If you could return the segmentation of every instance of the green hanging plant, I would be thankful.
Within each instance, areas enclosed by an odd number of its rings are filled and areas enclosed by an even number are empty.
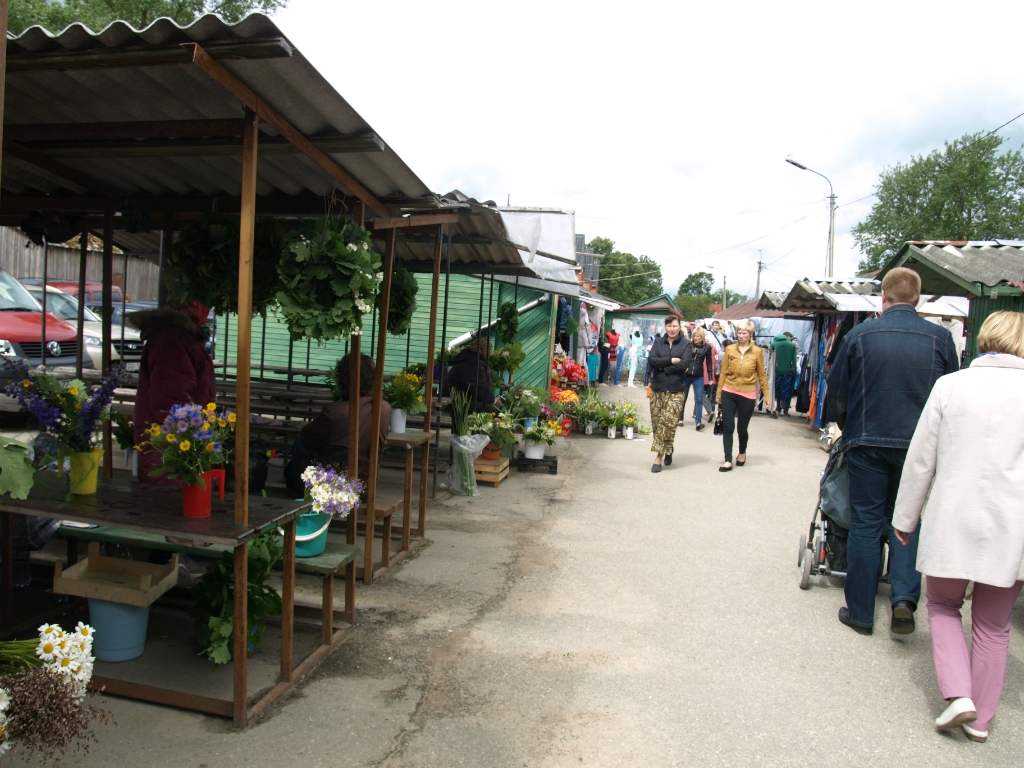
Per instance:
[[[177,300],[184,302],[198,301],[219,313],[238,313],[237,295],[240,230],[239,219],[218,213],[209,213],[182,229],[168,255],[164,267],[169,292]],[[285,244],[285,230],[274,219],[260,218],[255,223],[254,238],[252,312],[264,315],[275,299],[281,283],[276,268]]]
[[[290,234],[277,271],[284,283],[276,296],[293,341],[308,337],[319,342],[348,337],[352,332],[361,333],[363,315],[372,312],[372,301],[377,294],[382,281],[381,258],[373,249],[369,231],[360,225],[335,218],[323,217],[316,221],[304,222],[299,230]]]
[[[397,336],[403,335],[408,332],[417,306],[416,299],[419,288],[418,282],[411,272],[403,268],[392,273],[388,319],[388,333]],[[378,293],[377,304],[379,310],[380,297]]]
[[[519,314],[518,309],[513,302],[506,302],[499,307],[497,323],[495,327],[499,338],[503,344],[508,345],[515,342],[518,334],[519,322]]]

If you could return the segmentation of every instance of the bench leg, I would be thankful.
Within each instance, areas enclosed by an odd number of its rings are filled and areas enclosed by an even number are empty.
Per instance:
[[[321,641],[322,645],[330,645],[332,640],[333,631],[334,601],[334,574],[325,577],[323,581],[322,612],[322,634]]]
[[[284,550],[282,581],[282,604],[280,682],[288,682],[292,681],[293,657],[294,627],[295,570],[296,520],[285,523]]]
[[[354,560],[345,566],[345,602],[344,619],[350,624],[354,624],[354,613],[356,578],[356,566]]]
[[[390,567],[390,559],[392,524],[392,515],[388,514],[383,520],[383,527],[382,550],[381,554],[382,558],[382,568],[386,568]],[[373,531],[371,528],[367,536],[373,537]]]
[[[404,489],[403,520],[401,539],[401,551],[408,551],[410,547],[410,532],[412,509],[412,495],[414,463],[414,450],[410,447],[406,452],[405,480]]]
[[[368,506],[365,517],[364,534],[364,549],[363,580],[364,584],[371,584],[373,579],[373,561],[374,539],[375,520],[373,508]],[[390,518],[385,522],[389,524]]]

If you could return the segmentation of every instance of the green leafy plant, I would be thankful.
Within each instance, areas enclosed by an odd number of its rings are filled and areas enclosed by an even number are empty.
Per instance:
[[[579,401],[574,408],[574,417],[580,423],[584,424],[599,421],[601,409],[603,404],[595,390],[589,388],[580,392]]]
[[[498,318],[495,327],[498,337],[504,345],[513,344],[516,340],[518,334],[519,322],[519,314],[518,309],[513,302],[506,302],[501,305],[498,310]]]
[[[410,328],[417,305],[416,298],[419,288],[418,283],[412,273],[403,268],[393,272],[391,282],[388,319],[388,333],[397,336],[404,335]],[[380,297],[378,293],[377,304],[379,309]]]
[[[452,390],[451,397],[452,434],[456,436],[466,436],[469,432],[469,420],[471,405],[471,399],[468,391],[456,390]]]
[[[35,475],[35,470],[32,464],[33,448],[24,443],[0,436],[0,494],[10,493],[11,497],[17,499],[26,499],[34,483]]]
[[[568,320],[566,326],[566,334],[571,337],[575,335],[579,328],[579,321],[575,316],[571,316]]]
[[[444,366],[451,366],[454,362],[456,356],[462,351],[463,347],[456,347],[447,350],[437,349],[434,357],[436,365],[440,365],[443,358]]]
[[[134,447],[134,428],[132,420],[124,414],[115,411],[111,411],[111,419],[113,430],[113,436],[122,450],[128,450]]]
[[[560,426],[557,422],[539,419],[535,425],[529,429],[525,430],[523,434],[525,440],[538,444],[542,443],[549,446],[554,445],[556,437],[560,434]]]
[[[468,430],[469,434],[480,434],[487,435],[495,446],[500,449],[513,445],[516,441],[514,430],[517,423],[510,413],[503,412],[497,415],[489,413],[473,413],[469,415],[469,421]]]
[[[600,408],[597,419],[602,428],[606,429],[618,426],[618,413],[606,405],[602,405]]]
[[[395,374],[383,387],[383,398],[394,408],[402,409],[409,415],[415,415],[423,412],[427,409],[424,400],[424,383],[416,374],[406,373]]]
[[[382,279],[380,256],[373,251],[369,230],[359,225],[334,218],[323,217],[318,220],[306,222],[288,237],[286,248],[278,266],[278,272],[284,284],[276,296],[293,341],[306,337],[320,342],[349,336],[353,332],[362,332],[362,316],[372,311],[371,302],[378,292]]]
[[[521,385],[517,385],[509,389],[505,398],[504,410],[510,413],[515,419],[530,418],[535,418],[540,415],[543,402],[546,398],[546,393],[542,390]]]
[[[198,301],[221,313],[238,313],[237,295],[240,229],[238,217],[229,218],[219,213],[208,213],[181,230],[165,262],[164,271],[170,293],[179,301]],[[255,224],[254,235],[252,311],[265,316],[267,308],[275,301],[281,283],[276,269],[286,242],[285,231],[277,221],[267,218],[258,218]]]
[[[192,610],[198,641],[207,657],[216,664],[224,664],[231,660],[231,651],[234,626],[234,586],[233,553],[227,552],[222,555],[213,568],[191,589],[195,604]],[[273,567],[282,557],[283,546],[272,532],[256,538],[249,544],[248,567],[247,640],[255,647],[263,640],[267,618],[281,611],[281,597],[267,582]]]
[[[409,364],[402,372],[415,375],[422,380],[426,379],[427,365],[423,362]]]
[[[520,342],[515,342],[513,344],[499,348],[492,352],[489,359],[489,363],[492,371],[499,372],[507,371],[513,373],[521,369],[526,357],[526,355]]]

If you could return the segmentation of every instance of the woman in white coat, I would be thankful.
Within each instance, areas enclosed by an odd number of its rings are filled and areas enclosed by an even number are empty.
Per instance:
[[[938,687],[949,705],[935,721],[938,731],[961,727],[972,741],[984,742],[1002,692],[1008,658],[1011,612],[1024,580],[1024,313],[998,312],[987,317],[978,336],[979,355],[967,369],[942,377],[934,386],[908,449],[892,523],[897,537],[905,544],[920,521],[921,527],[917,567],[926,577],[928,615]],[[969,581],[975,582],[972,607],[972,645],[968,653],[960,613]]]

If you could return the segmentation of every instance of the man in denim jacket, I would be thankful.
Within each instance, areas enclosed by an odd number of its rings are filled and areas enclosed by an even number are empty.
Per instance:
[[[921,579],[916,569],[917,530],[908,546],[900,545],[894,535],[891,522],[906,453],[930,391],[939,377],[958,370],[958,354],[949,330],[920,318],[916,311],[921,285],[919,274],[903,267],[890,270],[882,281],[883,314],[852,329],[843,340],[827,380],[827,403],[834,419],[843,431],[843,446],[847,450],[851,520],[847,549],[848,563],[845,591],[847,606],[839,610],[839,620],[862,634],[872,633],[883,537],[887,535],[890,547],[891,631],[904,635],[914,632],[914,613],[920,599]]]

